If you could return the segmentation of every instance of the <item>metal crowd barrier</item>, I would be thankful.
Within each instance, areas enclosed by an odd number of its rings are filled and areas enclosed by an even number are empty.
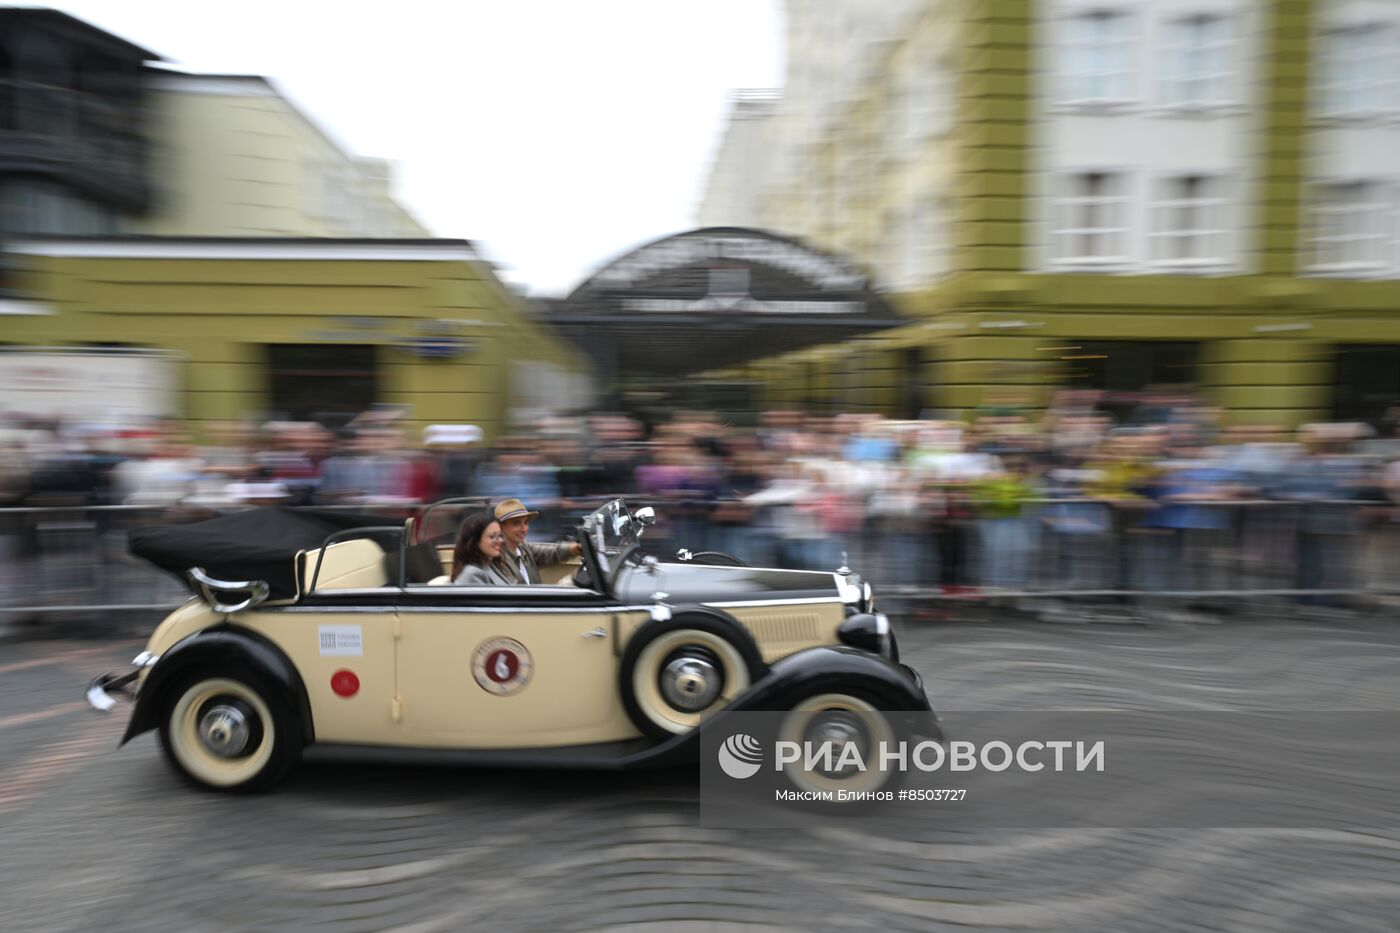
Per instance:
[[[205,508],[121,505],[99,506],[49,505],[0,509],[0,623],[36,617],[79,616],[90,619],[108,613],[142,613],[167,612],[192,594],[180,580],[127,552],[127,532],[135,528],[180,524],[212,518],[222,511]],[[375,512],[400,521],[413,510],[406,507],[318,506],[361,512]]]
[[[699,500],[628,497],[631,504],[653,504],[661,520],[647,532],[646,549],[663,558],[680,549],[725,552],[754,565],[833,571],[844,563],[875,583],[883,598],[905,605],[940,605],[978,600],[988,603],[1045,600],[1216,605],[1243,600],[1312,604],[1356,603],[1400,596],[1400,509],[1384,502],[1259,500],[1176,503],[1169,506],[1084,499],[1040,499],[1020,503],[1018,515],[993,516],[975,507],[949,518],[930,515],[865,516],[838,530],[811,524],[799,535],[778,508],[757,509],[740,521],[730,504]],[[34,506],[0,510],[0,621],[70,615],[99,620],[104,614],[165,611],[190,595],[181,582],[127,553],[125,532],[136,527],[179,523],[211,517],[209,509],[132,506]],[[605,497],[530,504],[544,513],[531,527],[531,540],[546,541],[560,536]],[[413,507],[344,506],[401,520]]]

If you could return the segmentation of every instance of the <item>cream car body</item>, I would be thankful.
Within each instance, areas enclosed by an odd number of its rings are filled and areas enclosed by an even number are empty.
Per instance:
[[[494,752],[528,764],[531,752],[580,750],[580,762],[606,762],[612,752],[635,756],[639,743],[670,747],[715,712],[739,702],[778,702],[787,673],[825,661],[849,668],[863,695],[884,695],[889,709],[928,709],[917,674],[899,663],[887,620],[872,612],[870,589],[848,574],[661,562],[641,556],[636,547],[644,523],[617,501],[591,515],[581,527],[582,563],[542,569],[543,576],[561,583],[506,587],[462,587],[407,578],[404,555],[415,533],[412,521],[402,532],[400,554],[354,532],[294,556],[297,593],[281,600],[242,599],[254,583],[225,584],[193,570],[201,595],[175,610],[153,633],[132,677],[138,702],[127,737],[158,728],[176,765],[200,783],[231,788],[263,784],[261,773],[242,775],[231,765],[249,758],[240,750],[255,738],[339,747]],[[252,685],[247,697],[204,690],[204,707],[184,710],[184,721],[172,722],[178,693],[205,676],[240,674]],[[206,757],[214,780],[193,771],[178,753],[181,738],[201,742],[184,758]],[[103,675],[89,693],[101,707],[122,678]],[[257,701],[270,691],[276,711],[265,713]]]

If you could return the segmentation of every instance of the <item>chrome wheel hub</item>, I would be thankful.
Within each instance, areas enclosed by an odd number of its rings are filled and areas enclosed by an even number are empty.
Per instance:
[[[208,709],[200,719],[198,734],[205,747],[216,755],[227,758],[238,757],[248,745],[251,732],[248,716],[240,709],[233,705],[219,704]]]
[[[869,740],[856,714],[844,711],[827,711],[818,714],[818,718],[808,730],[807,738],[818,750],[818,754],[829,754],[831,763],[839,762],[851,746],[863,761],[868,754]],[[832,774],[840,773],[841,769],[833,767]]]
[[[858,726],[850,722],[835,720],[829,720],[821,724],[816,732],[815,739],[821,743],[828,743],[841,746],[851,742],[858,742],[861,736]]]
[[[660,682],[662,693],[668,704],[677,709],[692,712],[706,709],[718,698],[722,683],[720,672],[709,658],[694,654],[685,654],[676,657],[666,664],[661,673]]]

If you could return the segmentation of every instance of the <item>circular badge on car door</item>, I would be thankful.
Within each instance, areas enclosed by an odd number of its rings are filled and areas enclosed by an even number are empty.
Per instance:
[[[488,692],[499,695],[509,695],[517,692],[527,685],[532,673],[532,658],[525,646],[514,639],[502,637],[485,641],[475,649],[472,666],[476,682]]]

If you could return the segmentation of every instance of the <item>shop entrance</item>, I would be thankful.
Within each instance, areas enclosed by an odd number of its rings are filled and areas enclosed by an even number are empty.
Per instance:
[[[1400,405],[1400,345],[1338,345],[1336,349],[1334,373],[1333,418],[1342,421],[1366,421],[1374,424],[1380,422],[1389,408]]]
[[[1069,387],[1098,390],[1103,393],[1098,406],[1123,421],[1134,410],[1149,391],[1166,388],[1190,390],[1197,384],[1200,352],[1200,343],[1185,341],[1146,341],[1074,340],[1053,349],[1064,367],[1065,384]]]
[[[270,406],[275,417],[288,420],[315,421],[334,427],[340,426],[367,409],[378,399],[377,347],[370,345],[321,345],[278,344],[267,346]]]

